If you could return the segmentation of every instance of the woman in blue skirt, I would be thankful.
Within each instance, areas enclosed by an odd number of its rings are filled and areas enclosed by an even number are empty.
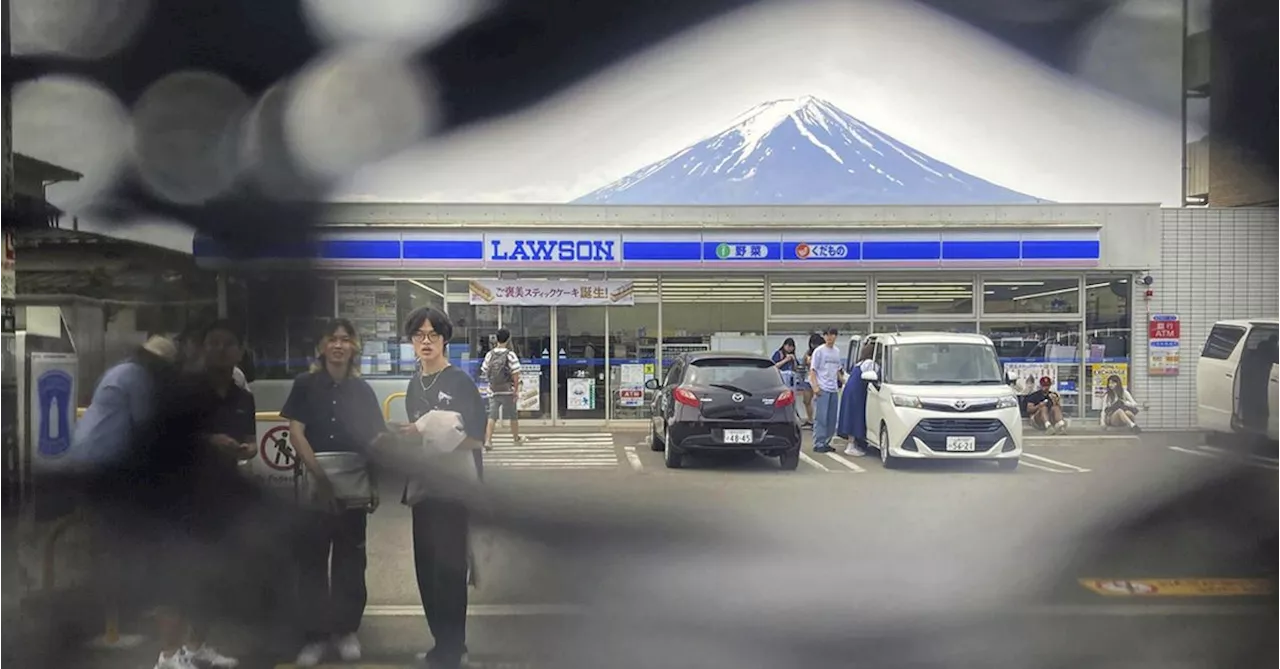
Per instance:
[[[850,372],[850,382],[846,385],[842,396],[837,429],[837,436],[847,439],[849,443],[844,452],[847,456],[860,457],[866,455],[866,406],[868,382],[861,380],[861,374],[866,371],[880,371],[872,358],[874,351],[874,345],[868,342],[860,350],[857,361]]]

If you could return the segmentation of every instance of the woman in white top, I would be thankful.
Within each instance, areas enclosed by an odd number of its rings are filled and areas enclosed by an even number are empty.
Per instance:
[[[874,344],[868,342],[860,350],[857,361],[850,373],[850,381],[846,386],[842,395],[836,435],[849,440],[844,454],[855,457],[863,457],[866,453],[866,406],[868,387],[868,382],[861,380],[861,374],[867,371],[880,371],[873,359]]]
[[[1124,386],[1120,376],[1112,374],[1107,381],[1107,389],[1103,399],[1103,410],[1101,416],[1101,421],[1104,426],[1126,428],[1136,432],[1142,431],[1136,422],[1136,416],[1139,411],[1138,405],[1132,395]]]

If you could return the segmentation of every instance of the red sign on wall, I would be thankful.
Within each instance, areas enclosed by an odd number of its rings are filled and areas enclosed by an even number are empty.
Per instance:
[[[1167,316],[1159,315],[1149,320],[1149,339],[1172,339],[1176,340],[1180,339],[1180,322],[1176,316]]]

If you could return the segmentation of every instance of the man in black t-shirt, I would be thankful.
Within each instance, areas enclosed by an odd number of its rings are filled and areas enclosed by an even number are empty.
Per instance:
[[[445,349],[453,333],[452,323],[443,312],[433,309],[418,309],[409,315],[404,329],[418,357],[419,366],[406,391],[406,412],[411,422],[399,430],[418,449],[436,473],[464,480],[478,481],[482,472],[482,455],[487,421],[484,402],[470,375],[450,364]],[[436,643],[434,648],[420,657],[432,669],[457,669],[467,652],[465,638],[470,558],[468,547],[468,508],[460,501],[449,498],[447,492],[410,479],[401,501],[411,506],[415,569],[425,615]],[[426,433],[419,432],[419,425],[425,426]]]
[[[1026,396],[1026,404],[1032,427],[1039,430],[1065,432],[1067,426],[1064,417],[1060,397],[1053,387],[1053,381],[1049,376],[1040,378],[1039,389]]]

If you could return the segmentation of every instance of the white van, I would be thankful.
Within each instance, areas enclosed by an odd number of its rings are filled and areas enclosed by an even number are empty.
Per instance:
[[[875,344],[874,358],[878,371],[865,371],[860,378],[869,382],[867,405],[868,444],[878,449],[884,466],[891,468],[904,459],[980,459],[997,461],[1002,469],[1015,470],[1022,452],[1022,421],[1018,404],[991,339],[979,334],[927,332],[868,335],[867,340]]]
[[[1277,341],[1280,336],[1280,322],[1275,319],[1248,319],[1217,322],[1213,327],[1199,356],[1196,373],[1198,427],[1212,440],[1233,433],[1265,435],[1271,440],[1277,440],[1277,401]]]

